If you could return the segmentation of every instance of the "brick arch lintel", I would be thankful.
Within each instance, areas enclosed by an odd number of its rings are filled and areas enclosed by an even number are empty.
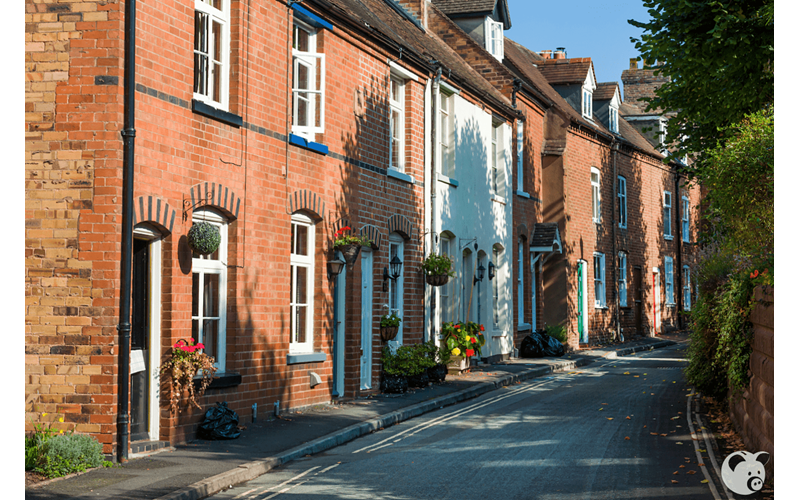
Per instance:
[[[517,226],[517,233],[518,237],[524,237],[527,241],[528,237],[528,229],[525,223],[522,223]]]
[[[370,245],[373,250],[379,250],[381,245],[382,235],[380,231],[376,226],[372,225],[364,225],[360,230],[360,236],[367,236],[371,240],[372,244]]]
[[[233,190],[220,183],[201,182],[195,185],[190,188],[190,199],[183,202],[191,204],[187,209],[195,210],[202,207],[211,206],[221,210],[225,216],[233,220],[238,218],[241,205],[241,199],[237,196]]]
[[[320,195],[312,191],[301,189],[294,192],[288,197],[289,212],[294,213],[300,211],[304,212],[318,222],[322,221],[325,216],[325,203]]]
[[[389,234],[395,232],[397,233],[406,240],[410,240],[413,233],[413,227],[411,222],[403,215],[396,214],[388,218],[388,230]]]
[[[156,226],[165,236],[171,234],[173,230],[176,213],[175,208],[170,206],[164,199],[150,195],[140,196],[134,201],[133,220],[133,225],[145,222]]]

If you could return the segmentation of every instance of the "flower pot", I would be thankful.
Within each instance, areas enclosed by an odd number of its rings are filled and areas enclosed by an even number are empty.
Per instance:
[[[447,374],[459,374],[463,371],[467,370],[470,366],[470,358],[463,356],[451,356],[451,360],[447,367]]]
[[[399,330],[399,326],[391,326],[389,327],[380,327],[380,334],[383,341],[387,342],[393,340],[396,336]]]
[[[352,267],[358,257],[362,245],[354,244],[349,244],[347,245],[343,245],[336,247],[336,250],[340,251],[342,254],[348,267]]]
[[[407,377],[403,375],[391,375],[383,372],[381,382],[380,391],[386,393],[403,393],[407,391],[409,385]]]
[[[428,386],[430,382],[428,374],[426,370],[416,375],[408,376],[407,378],[409,387],[418,388],[423,388]]]
[[[428,368],[427,371],[430,382],[436,383],[444,381],[446,376],[448,372],[448,365],[444,364],[437,364],[436,366]]]
[[[445,274],[437,275],[430,275],[426,274],[425,277],[426,283],[432,286],[442,286],[448,283],[449,279],[449,275]]]

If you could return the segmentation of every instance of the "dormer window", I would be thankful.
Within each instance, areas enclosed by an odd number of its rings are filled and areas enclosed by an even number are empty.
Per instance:
[[[609,130],[614,133],[619,133],[618,124],[618,109],[611,107],[609,109]]]
[[[592,119],[592,93],[589,89],[585,88],[583,90],[583,97],[582,114],[584,118]]]
[[[486,17],[484,26],[486,50],[492,54],[498,60],[502,61],[504,56],[504,52],[503,43],[504,41],[503,22],[496,22],[489,17]]]

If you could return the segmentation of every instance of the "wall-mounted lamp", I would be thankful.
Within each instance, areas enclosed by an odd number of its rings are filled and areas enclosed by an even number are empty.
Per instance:
[[[384,292],[388,291],[388,280],[396,281],[401,275],[403,261],[402,263],[396,254],[390,262],[389,268],[385,267],[383,274],[383,290]]]
[[[476,274],[474,278],[474,283],[479,283],[477,282],[483,281],[482,280],[484,276],[484,272],[486,271],[485,267],[481,264],[482,265],[479,265],[476,271]]]
[[[491,280],[495,277],[495,272],[496,266],[490,261],[488,265],[488,279]]]
[[[346,262],[337,256],[335,259],[327,262],[327,271],[328,279],[330,280],[337,277],[341,272]]]

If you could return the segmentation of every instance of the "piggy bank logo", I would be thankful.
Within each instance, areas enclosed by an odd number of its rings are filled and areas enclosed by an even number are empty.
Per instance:
[[[732,491],[737,494],[744,495],[750,495],[760,490],[763,486],[765,478],[765,471],[764,467],[769,460],[769,453],[765,452],[761,452],[754,454],[743,451],[738,451],[728,456],[725,460],[722,466],[722,479],[726,486]]]

